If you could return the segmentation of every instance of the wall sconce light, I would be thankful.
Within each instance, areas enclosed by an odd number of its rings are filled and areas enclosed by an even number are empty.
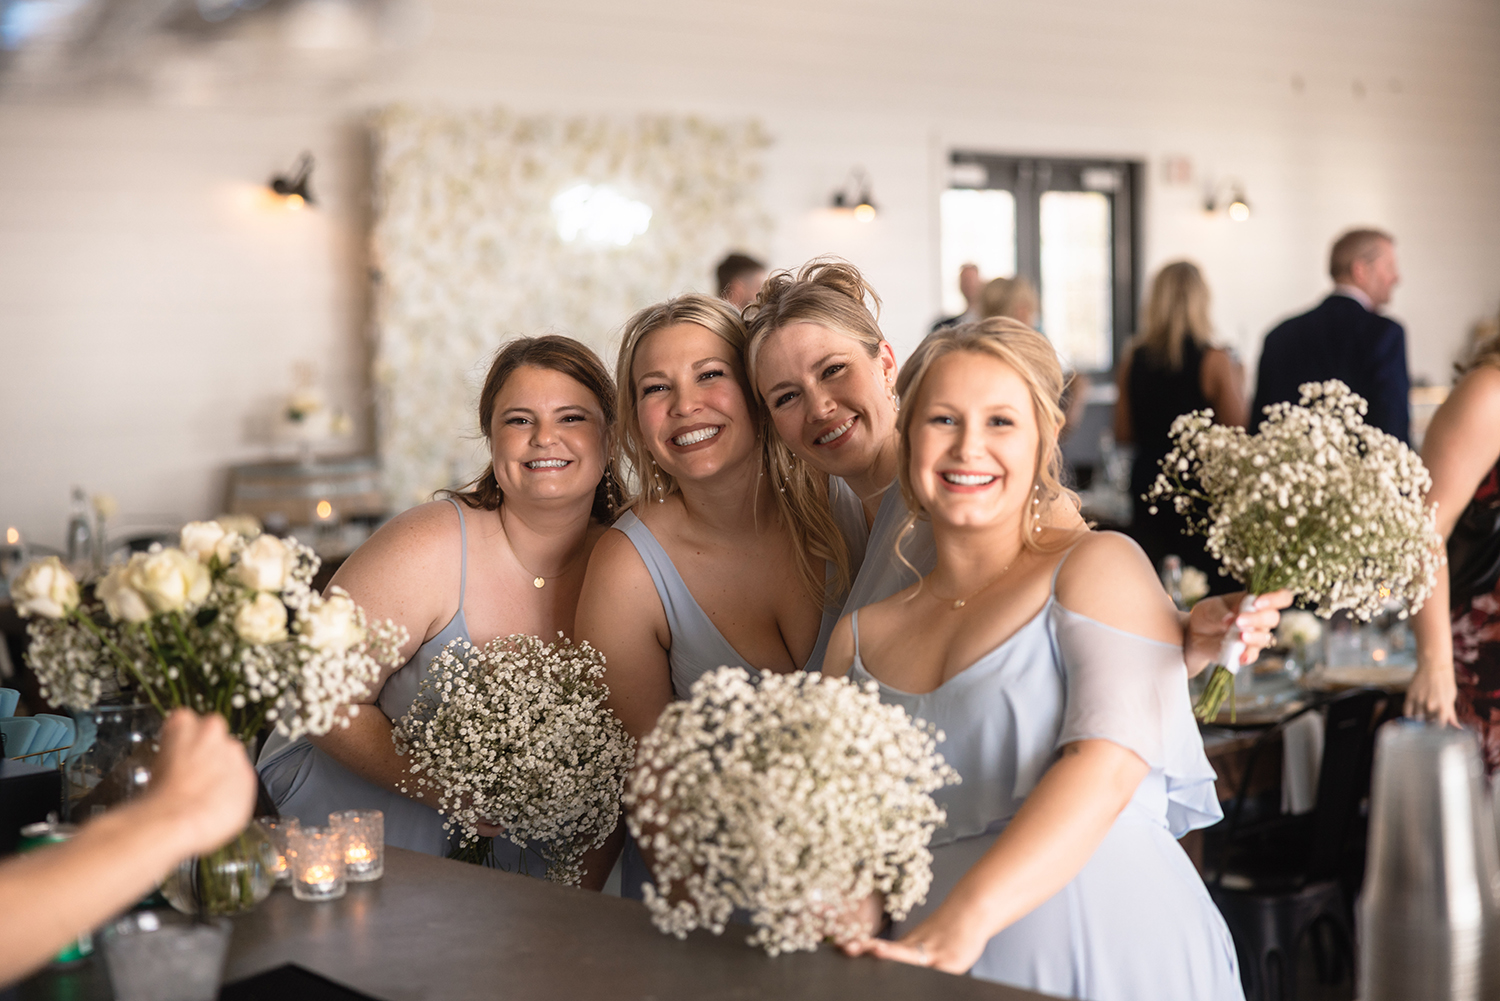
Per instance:
[[[852,168],[842,187],[833,193],[831,207],[836,210],[851,212],[857,221],[869,223],[877,217],[877,210],[871,194],[871,186],[868,176],[861,166]]]
[[[314,162],[310,153],[303,152],[291,176],[279,175],[273,177],[269,184],[270,189],[276,194],[289,209],[298,210],[315,202],[310,190],[310,176]]]
[[[1222,211],[1234,222],[1245,222],[1251,217],[1251,209],[1244,192],[1242,184],[1238,181],[1229,181],[1212,190],[1205,200],[1204,206],[1206,213],[1215,214]]]

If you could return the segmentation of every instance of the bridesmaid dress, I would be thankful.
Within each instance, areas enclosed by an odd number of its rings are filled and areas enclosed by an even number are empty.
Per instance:
[[[970,975],[1049,994],[1100,1001],[1156,1001],[1163,998],[1243,1001],[1233,939],[1200,878],[1176,839],[1188,831],[1220,820],[1214,779],[1191,713],[1180,648],[1116,629],[1064,608],[1053,593],[1038,614],[1003,643],[929,694],[901,693],[872,677],[861,658],[857,610],[852,620],[856,648],[850,679],[878,683],[882,699],[945,731],[940,751],[963,780],[934,794],[948,815],[932,842],[934,880],[926,902],[892,930],[897,938],[933,911],[997,838],[1065,744],[1084,739],[1107,739],[1137,754],[1152,768],[1082,871],[1057,894],[990,939]]]
[[[371,782],[349,770],[302,737],[292,741],[274,732],[259,756],[258,771],[281,815],[298,817],[305,825],[326,825],[329,813],[349,809],[379,809],[384,813],[385,844],[444,857],[456,845],[452,832],[446,830],[444,817],[433,808]],[[409,661],[387,679],[377,699],[377,708],[394,722],[406,714],[420,693],[432,661],[453,641],[471,641],[463,611],[466,588],[467,564],[466,530],[463,505],[455,498],[448,498],[458,512],[461,544],[460,601],[453,618],[435,635],[422,644]],[[520,847],[500,836],[493,840],[493,867],[540,877],[545,871],[545,862],[533,852],[522,853]]]

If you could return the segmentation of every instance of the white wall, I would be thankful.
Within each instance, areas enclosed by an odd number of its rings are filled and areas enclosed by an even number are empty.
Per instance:
[[[368,192],[360,116],[388,100],[578,112],[680,111],[760,118],[777,141],[767,156],[766,203],[778,223],[771,252],[777,266],[836,252],[864,267],[886,300],[885,330],[907,350],[938,311],[935,213],[948,148],[1129,157],[1147,161],[1146,267],[1189,255],[1207,269],[1221,335],[1253,360],[1266,328],[1321,296],[1327,243],[1346,225],[1368,222],[1394,231],[1405,279],[1390,310],[1408,325],[1413,373],[1441,381],[1470,324],[1500,305],[1497,163],[1500,153],[1500,9],[1486,0],[1170,0],[1054,2],[812,0],[709,4],[672,0],[627,5],[598,0],[431,0],[424,39],[375,78],[337,95],[297,103],[236,88],[192,111],[133,97],[62,104],[0,97],[0,519],[45,542],[60,539],[69,483],[115,492],[127,515],[208,516],[221,506],[225,466],[264,454],[268,414],[298,358],[318,364],[336,401],[355,410],[367,436],[365,250]],[[306,147],[318,155],[318,211],[289,217],[257,202],[255,187]],[[882,215],[868,227],[825,211],[828,197],[854,163],[868,169]],[[1241,225],[1201,212],[1202,184],[1230,175],[1242,181],[1256,214]],[[1195,178],[1187,187],[1163,184],[1160,164],[1168,155],[1190,158]]]

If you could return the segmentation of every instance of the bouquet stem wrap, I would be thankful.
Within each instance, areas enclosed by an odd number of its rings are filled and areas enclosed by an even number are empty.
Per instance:
[[[1204,690],[1194,708],[1195,716],[1201,721],[1209,721],[1217,716],[1226,700],[1230,701],[1231,721],[1235,720],[1234,694],[1235,680],[1242,666],[1240,662],[1246,648],[1241,631],[1237,624],[1231,624],[1221,646],[1217,661],[1209,667],[1210,675]],[[1257,594],[1247,594],[1242,600],[1238,612],[1242,614],[1254,610]]]

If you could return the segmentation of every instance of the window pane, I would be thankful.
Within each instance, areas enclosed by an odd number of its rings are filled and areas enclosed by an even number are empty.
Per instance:
[[[959,269],[968,262],[977,265],[983,278],[1012,277],[1016,271],[1016,205],[1013,193],[1007,190],[954,188],[942,192],[940,206],[940,261],[944,315],[957,315],[966,311],[967,306],[958,287]]]
[[[1083,370],[1105,370],[1112,366],[1111,210],[1109,196],[1099,192],[1072,192],[1048,191],[1040,199],[1040,242],[1042,327],[1068,366]]]

